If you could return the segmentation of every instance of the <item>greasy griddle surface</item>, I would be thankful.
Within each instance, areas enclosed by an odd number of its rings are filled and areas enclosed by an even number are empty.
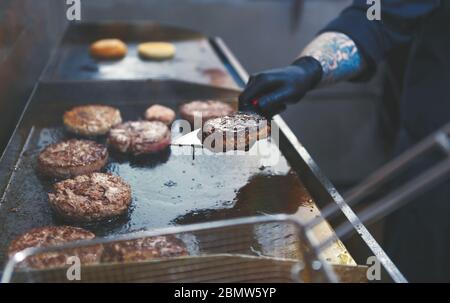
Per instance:
[[[146,22],[140,23],[116,23],[74,24],[70,25],[61,44],[53,56],[43,76],[43,80],[132,79],[175,79],[224,87],[238,88],[227,71],[225,67],[210,45],[208,38],[196,32],[188,30]],[[89,53],[90,44],[96,40],[106,38],[120,38],[128,45],[128,53],[126,57],[120,60],[98,60],[91,57]],[[153,61],[140,59],[136,50],[139,43],[149,41],[165,41],[174,43],[177,51],[173,59],[162,61]]]
[[[193,155],[191,147],[173,147],[165,152],[157,155],[137,159],[112,152],[109,162],[105,170],[121,176],[131,185],[133,193],[132,207],[128,214],[114,221],[100,224],[83,226],[101,237],[143,229],[261,214],[295,213],[299,206],[311,208],[311,198],[282,155],[276,165],[267,167],[262,164],[260,157],[246,155],[231,156],[223,154],[203,155],[199,149]],[[0,261],[4,260],[8,244],[14,237],[34,227],[64,224],[51,211],[46,198],[53,181],[39,175],[36,170],[36,157],[46,145],[71,137],[62,127],[61,116],[67,110],[76,105],[90,103],[108,104],[119,108],[125,121],[139,119],[150,104],[159,103],[176,109],[181,102],[195,99],[235,97],[238,92],[173,81],[143,81],[133,82],[121,81],[105,82],[90,82],[40,84],[1,163],[15,163],[15,169],[10,169],[6,184],[1,184],[2,188],[6,188],[0,206]],[[99,138],[98,142],[104,142],[104,138]]]

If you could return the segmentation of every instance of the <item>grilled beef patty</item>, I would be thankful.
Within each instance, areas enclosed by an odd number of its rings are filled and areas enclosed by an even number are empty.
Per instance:
[[[196,126],[194,123],[195,120],[201,121],[201,126],[210,119],[224,116],[232,114],[235,111],[231,105],[227,103],[221,101],[209,100],[204,101],[194,101],[184,104],[180,106],[180,116],[185,120],[189,121],[190,124]]]
[[[145,119],[149,121],[160,121],[166,124],[166,125],[170,125],[174,121],[176,116],[175,112],[171,109],[167,107],[161,105],[155,104],[148,108],[145,113]]]
[[[102,105],[87,105],[83,106],[79,106],[75,107],[69,111],[65,112],[63,119],[64,124],[69,131],[84,136],[90,136],[105,135],[113,126],[122,122],[120,111],[113,107]]]
[[[105,245],[105,251],[102,258],[102,262],[133,262],[172,257],[184,256],[188,255],[187,249],[184,243],[174,236],[154,236],[156,237],[151,237],[113,243]]]
[[[270,127],[266,119],[256,114],[242,113],[236,113],[230,115],[208,120],[205,124],[201,135],[204,146],[213,150],[221,151],[240,150],[249,150],[252,145],[257,141],[265,138],[269,135]]]
[[[38,158],[38,170],[45,175],[58,178],[67,178],[79,175],[88,174],[100,170],[106,165],[108,157],[108,152],[106,147],[93,141],[72,139],[47,146],[40,154]]]
[[[136,121],[132,122],[128,122],[118,125],[111,129],[107,142],[117,150],[124,153],[130,153],[134,155],[149,154],[159,152],[167,148],[171,142],[171,134],[167,125],[159,121]]]
[[[112,218],[125,213],[128,209],[131,203],[131,187],[119,177],[111,174],[93,173],[94,174],[78,176],[73,179],[65,180],[54,184],[54,192],[48,195],[50,204],[57,214],[68,221],[79,222],[94,222]]]
[[[79,228],[67,226],[53,226],[51,227],[42,227],[33,229],[12,241],[8,250],[8,254],[11,258],[16,253],[31,247],[46,247],[65,244],[70,242],[93,239],[95,235],[89,231]],[[27,267],[39,269],[62,267],[67,266],[66,261],[68,257],[75,256],[79,257],[82,264],[96,264],[100,263],[103,248],[102,244],[84,247],[38,254],[29,257],[19,265],[22,267]]]

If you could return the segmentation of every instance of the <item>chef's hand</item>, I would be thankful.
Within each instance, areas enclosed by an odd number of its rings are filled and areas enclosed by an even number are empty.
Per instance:
[[[265,116],[270,117],[281,112],[285,109],[287,104],[298,102],[307,92],[315,87],[320,82],[322,75],[322,68],[320,62],[311,57],[303,57],[286,67],[267,71],[251,76],[245,89],[239,98],[239,106],[240,110],[246,110],[255,111]]]

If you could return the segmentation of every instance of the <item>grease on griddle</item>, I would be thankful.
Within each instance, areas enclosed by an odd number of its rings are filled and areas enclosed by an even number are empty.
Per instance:
[[[129,162],[131,166],[136,167],[145,167],[150,169],[163,164],[170,160],[169,159],[171,155],[171,150],[169,147],[159,152],[152,154],[145,154],[134,156],[127,154],[125,154],[115,150],[111,150],[110,153],[112,160],[110,160],[110,163],[115,162],[121,163],[125,163]],[[106,168],[109,170],[111,169]]]
[[[130,210],[125,215],[106,223],[84,225],[83,227],[102,237],[126,233],[143,228],[157,228],[189,222],[181,219],[185,216],[189,218],[189,213],[198,212],[194,219],[198,222],[212,221],[220,209],[225,209],[222,217],[226,217],[226,212],[236,204],[235,197],[246,189],[253,176],[261,174],[286,175],[290,169],[286,161],[281,155],[278,163],[260,170],[261,165],[260,158],[248,155],[232,157],[226,154],[203,154],[198,148],[193,161],[191,146],[172,146],[164,153],[138,159],[121,153],[110,153],[109,162],[104,171],[119,175],[133,187],[133,200]],[[71,137],[62,127],[41,129],[33,133],[27,151],[19,163],[19,169],[12,178],[11,186],[5,195],[4,207],[8,208],[21,207],[19,212],[0,212],[0,220],[4,229],[0,236],[0,261],[4,259],[4,248],[14,236],[36,226],[57,225],[64,223],[57,219],[48,206],[47,192],[51,190],[52,180],[41,178],[35,174],[35,159],[42,148],[47,145]],[[277,199],[274,203],[280,206],[281,212],[285,213],[286,204]],[[231,209],[230,216],[236,217],[248,215]],[[163,185],[170,180],[178,184],[172,187]],[[121,112],[128,113],[127,107],[120,107]],[[96,139],[100,143],[104,143],[104,139]],[[25,183],[15,181],[27,179]],[[255,209],[256,214],[261,212]],[[289,207],[290,211],[296,209]],[[214,213],[210,217],[209,212]],[[258,204],[254,203],[257,209]]]
[[[186,224],[202,222],[207,218],[210,220],[221,220],[229,218],[266,214],[277,214],[284,213],[291,214],[296,212],[300,206],[306,207],[312,205],[313,201],[310,195],[295,173],[291,172],[285,175],[258,174],[248,179],[248,183],[238,190],[234,201],[220,201],[221,207],[212,209],[194,210],[185,215],[176,218],[175,222],[179,224]]]

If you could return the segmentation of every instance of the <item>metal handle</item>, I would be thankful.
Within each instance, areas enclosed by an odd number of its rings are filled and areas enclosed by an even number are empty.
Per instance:
[[[354,206],[360,202],[376,189],[396,176],[405,169],[419,157],[436,148],[443,152],[446,158],[427,170],[418,177],[408,182],[383,198],[379,199],[366,209],[357,214],[363,224],[369,223],[384,217],[412,200],[412,198],[428,190],[446,177],[450,175],[450,123],[435,133],[431,135],[408,150],[398,157],[382,167],[353,189],[344,198],[349,206]],[[335,228],[335,235],[323,241],[319,244],[318,249],[322,250],[326,248],[335,241],[354,233],[354,225],[350,222],[346,222]],[[335,204],[331,204],[322,210],[322,216],[314,219],[308,223],[306,228],[311,229],[323,221],[332,217],[337,214],[339,210],[339,206]]]

